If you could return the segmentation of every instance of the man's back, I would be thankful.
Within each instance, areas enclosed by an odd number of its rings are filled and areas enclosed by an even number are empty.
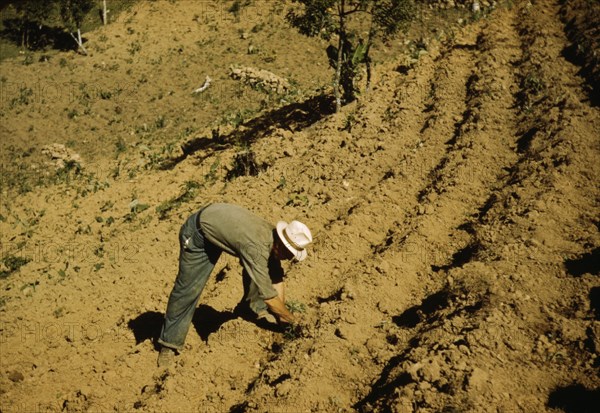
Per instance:
[[[260,256],[267,260],[273,243],[273,234],[274,226],[245,208],[235,205],[223,203],[216,203],[210,205],[203,210],[200,218],[201,228],[205,237],[212,243],[229,253],[244,259],[255,260]]]

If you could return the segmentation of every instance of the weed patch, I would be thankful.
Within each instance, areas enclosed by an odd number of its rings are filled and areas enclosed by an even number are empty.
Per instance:
[[[5,268],[0,270],[0,279],[5,279],[13,273],[17,271],[24,265],[25,265],[31,261],[31,259],[23,257],[13,256],[14,255],[9,255],[3,258],[0,262],[2,263]]]
[[[162,203],[156,207],[156,211],[160,220],[166,219],[171,211],[178,208],[182,204],[192,201],[196,196],[199,188],[203,187],[199,182],[192,180],[188,180],[183,185],[181,194],[176,197]]]
[[[237,153],[234,158],[232,169],[227,172],[226,179],[229,180],[242,176],[257,176],[261,172],[267,169],[268,165],[265,163],[259,164],[256,159],[255,153],[250,149]]]

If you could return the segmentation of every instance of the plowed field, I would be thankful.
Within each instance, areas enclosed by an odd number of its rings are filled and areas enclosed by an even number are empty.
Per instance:
[[[302,412],[306,411],[475,412],[591,412],[599,405],[600,287],[599,275],[600,115],[590,96],[590,81],[564,50],[573,47],[560,4],[547,0],[499,6],[484,17],[431,40],[415,64],[406,65],[406,56],[389,52],[375,68],[373,89],[338,113],[331,113],[331,99],[307,93],[331,79],[322,43],[316,40],[299,49],[269,51],[269,36],[288,31],[273,42],[305,41],[276,19],[270,28],[251,31],[256,22],[224,22],[213,31],[233,34],[220,37],[200,25],[198,2],[144,2],[89,38],[99,46],[91,56],[54,57],[48,62],[2,61],[2,76],[12,88],[2,101],[2,159],[4,163],[1,221],[3,257],[24,257],[28,262],[0,280],[2,292],[0,311],[0,412],[59,411]],[[172,369],[157,369],[155,341],[177,269],[177,232],[186,217],[207,202],[239,203],[271,221],[300,219],[310,227],[316,240],[305,263],[287,265],[286,292],[309,326],[300,337],[288,337],[232,314],[242,295],[241,268],[232,257],[223,257],[204,291],[186,345]],[[238,88],[226,74],[227,62],[239,53],[241,64],[259,66],[257,58],[275,73],[293,78],[306,92],[305,102],[262,111],[257,90],[225,102],[190,95],[210,74],[221,71],[212,87]],[[42,145],[64,143],[83,158],[82,166],[57,175],[45,162]],[[24,90],[14,85],[33,83],[44,85],[86,84],[91,91],[86,105],[83,87]],[[206,126],[224,112],[243,117],[235,126]],[[255,35],[259,55],[245,53],[251,39],[238,36],[238,29]],[[205,49],[226,44],[233,51],[214,56]],[[258,106],[244,116],[235,108],[243,104]],[[164,213],[156,207],[176,199]],[[169,20],[167,35],[158,31]]]

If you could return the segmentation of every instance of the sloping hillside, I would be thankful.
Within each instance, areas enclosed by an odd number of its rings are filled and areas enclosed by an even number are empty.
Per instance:
[[[19,61],[2,62],[2,73],[11,91],[2,101],[3,198],[0,224],[3,258],[0,310],[0,411],[162,411],[239,412],[362,411],[405,412],[472,411],[581,412],[598,403],[600,328],[598,316],[599,144],[600,118],[577,67],[562,54],[569,44],[557,3],[544,0],[499,7],[487,16],[436,34],[410,56],[400,54],[405,39],[396,39],[377,66],[372,90],[338,114],[331,114],[331,100],[319,94],[330,78],[321,40],[307,41],[286,27],[276,3],[234,21],[225,9],[194,2],[144,2],[113,24],[89,35],[92,57],[57,54],[48,61],[24,65]],[[205,289],[182,355],[168,372],[157,369],[155,341],[177,269],[177,232],[184,219],[203,204],[219,201],[241,204],[271,221],[300,219],[310,226],[316,239],[308,260],[287,266],[287,295],[309,325],[300,337],[288,337],[232,315],[242,295],[241,269],[232,257],[223,257]],[[229,65],[260,67],[292,81],[295,91],[280,95],[250,88],[229,77]],[[55,142],[80,155],[82,168],[66,159],[66,168],[56,171],[41,147]],[[205,94],[191,94],[209,75],[214,81]],[[40,79],[38,89],[24,84],[22,79]]]

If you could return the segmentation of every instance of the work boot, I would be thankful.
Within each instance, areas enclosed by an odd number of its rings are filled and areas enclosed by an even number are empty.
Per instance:
[[[172,365],[175,358],[175,350],[168,347],[163,346],[160,351],[159,356],[158,354],[157,364],[159,368],[164,368],[169,367]]]

